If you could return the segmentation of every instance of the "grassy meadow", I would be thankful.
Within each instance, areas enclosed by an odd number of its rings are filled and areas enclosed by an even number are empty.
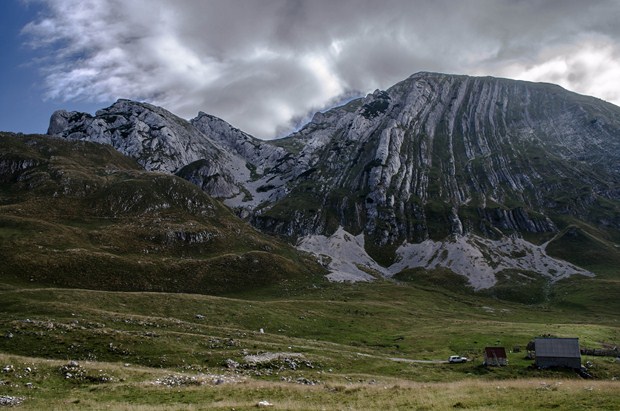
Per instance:
[[[574,372],[566,370],[537,370],[525,356],[527,343],[537,335],[578,336],[583,347],[599,348],[620,342],[617,302],[604,308],[592,303],[599,316],[586,309],[551,302],[535,305],[503,301],[495,298],[407,282],[382,281],[371,284],[349,284],[309,283],[295,291],[274,288],[226,296],[41,288],[31,285],[4,283],[0,289],[3,316],[0,322],[0,365],[13,368],[0,374],[0,394],[23,399],[19,409],[255,409],[260,400],[269,402],[272,409],[310,410],[331,409],[576,409],[619,409],[620,363],[611,357],[583,357],[583,363],[590,360],[593,379],[582,379]],[[482,348],[491,345],[503,345],[510,351],[508,367],[488,368],[482,366]],[[466,364],[448,364],[444,361],[453,353],[472,358]],[[596,291],[588,280],[573,280],[586,294]],[[67,364],[73,360],[78,364],[67,378]]]

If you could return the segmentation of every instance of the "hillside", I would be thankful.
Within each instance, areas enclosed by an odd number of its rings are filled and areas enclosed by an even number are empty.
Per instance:
[[[406,269],[447,269],[466,278],[473,288],[488,289],[508,278],[530,278],[534,283],[547,284],[575,275],[590,276],[607,272],[615,257],[593,264],[561,247],[570,232],[585,240],[583,254],[601,254],[601,248],[617,251],[620,235],[620,108],[597,99],[572,93],[555,85],[486,77],[474,77],[422,72],[416,74],[386,90],[373,93],[314,116],[303,129],[281,140],[263,142],[204,112],[187,122],[160,108],[146,104],[122,100],[94,115],[60,112],[53,114],[49,133],[72,140],[88,140],[108,143],[150,169],[175,173],[218,198],[261,231],[274,234],[307,251],[328,257],[331,280],[372,280],[376,275],[391,277]]]
[[[339,225],[355,235],[362,232],[380,244],[398,244],[404,240],[417,243],[426,239],[441,240],[452,234],[478,234],[490,239],[513,233],[538,235],[554,232],[562,225],[562,217],[570,216],[616,230],[620,229],[618,202],[620,195],[620,140],[620,108],[603,101],[569,92],[553,85],[484,77],[455,76],[431,73],[418,73],[384,91],[379,91],[324,113],[317,113],[311,122],[299,132],[275,144],[285,147],[298,147],[297,163],[291,168],[293,189],[287,197],[261,215],[265,226],[284,232],[333,233]],[[286,207],[286,202],[301,202],[304,208]],[[613,211],[602,216],[596,211],[607,210],[611,202]]]
[[[323,269],[289,246],[261,234],[237,218],[224,206],[204,193],[194,185],[172,175],[144,171],[136,162],[120,154],[110,146],[86,142],[74,142],[42,136],[20,136],[4,133],[0,137],[0,259],[0,275],[5,281],[26,284],[127,291],[134,290],[222,294],[234,291],[278,285],[281,289],[306,283]]]

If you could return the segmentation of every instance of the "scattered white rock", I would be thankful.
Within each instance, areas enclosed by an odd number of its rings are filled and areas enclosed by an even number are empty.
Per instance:
[[[195,376],[175,375],[167,375],[154,381],[153,384],[157,385],[161,385],[169,387],[187,386],[194,385],[202,385],[205,381]]]
[[[240,364],[237,362],[231,359],[227,359],[225,362],[226,367],[229,369],[234,369],[238,368]]]
[[[269,401],[262,400],[264,401],[260,401],[257,403],[257,407],[269,407],[273,406],[273,404],[268,402]]]
[[[151,384],[169,387],[195,386],[206,385],[219,385],[229,383],[237,383],[243,381],[244,378],[234,375],[212,374],[205,374],[201,373],[196,375],[177,375],[171,374],[154,380]]]
[[[444,267],[468,278],[471,285],[478,290],[492,287],[496,282],[496,274],[504,270],[512,269],[535,272],[555,281],[574,275],[595,276],[588,271],[561,260],[548,256],[545,250],[546,244],[539,246],[520,238],[505,237],[499,240],[492,240],[470,234],[456,237],[443,242],[430,240],[415,244],[405,243],[396,250],[397,262],[387,268],[382,267],[365,252],[363,233],[355,237],[340,227],[334,234],[328,237],[321,235],[306,236],[300,240],[297,246],[300,250],[310,252],[318,256],[327,256],[332,259],[328,266],[330,272],[326,277],[334,282],[352,281],[371,281],[375,278],[358,267],[362,266],[389,278],[405,269],[421,267],[429,269]]]
[[[297,243],[297,248],[304,251],[310,252],[319,256],[324,255],[329,256],[331,260],[328,266],[330,272],[327,276],[328,279],[335,282],[362,282],[374,281],[374,277],[361,269],[357,266],[364,266],[371,270],[376,271],[384,275],[390,275],[388,271],[377,263],[367,254],[364,248],[364,238],[363,234],[355,236],[347,232],[340,226],[337,231],[332,235],[328,237],[321,235],[313,235],[304,237]]]
[[[429,240],[416,244],[404,244],[397,249],[397,262],[388,268],[393,275],[407,268],[423,267],[430,269],[445,267],[460,275],[467,277],[471,285],[476,289],[485,289],[493,286],[496,281],[496,274],[504,270],[511,269],[536,272],[554,281],[573,275],[595,276],[591,273],[562,260],[553,258],[546,254],[544,245],[538,246],[520,238],[513,238],[505,237],[499,240],[492,240],[474,235],[456,236],[450,241],[438,242]]]
[[[248,355],[244,356],[244,361],[249,364],[256,364],[270,362],[276,360],[283,360],[295,358],[296,359],[303,359],[304,355],[300,353],[274,352],[268,352],[260,354],[252,355]]]
[[[20,405],[24,401],[24,397],[7,396],[3,395],[1,396],[0,397],[0,406],[2,406],[11,407]]]

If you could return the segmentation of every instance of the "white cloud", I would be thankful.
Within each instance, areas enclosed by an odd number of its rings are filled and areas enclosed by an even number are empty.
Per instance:
[[[420,70],[501,76],[538,81],[554,82],[575,91],[597,96],[620,105],[620,28],[620,5],[614,1],[498,0],[435,1],[387,0],[380,2],[369,0],[261,0],[238,2],[225,0],[39,0],[46,4],[46,11],[24,29],[33,44],[40,47],[49,98],[73,101],[108,101],[118,98],[148,100],[189,119],[201,110],[216,115],[261,138],[273,138],[283,130],[290,128],[310,111],[319,109],[355,92],[364,93],[389,86]]]
[[[523,80],[538,82],[550,82],[560,85],[564,88],[588,95],[596,96],[620,106],[620,80],[618,76],[620,72],[620,59],[615,55],[618,51],[611,39],[598,36],[585,36],[588,37],[572,44],[564,45],[558,49],[546,49],[543,56],[536,63],[530,64],[515,63],[504,67],[502,74],[508,77]]]

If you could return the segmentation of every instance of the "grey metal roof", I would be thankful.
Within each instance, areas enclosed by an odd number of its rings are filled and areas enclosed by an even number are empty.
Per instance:
[[[535,341],[535,353],[537,357],[552,357],[575,358],[580,358],[580,354],[578,338],[537,338]]]

